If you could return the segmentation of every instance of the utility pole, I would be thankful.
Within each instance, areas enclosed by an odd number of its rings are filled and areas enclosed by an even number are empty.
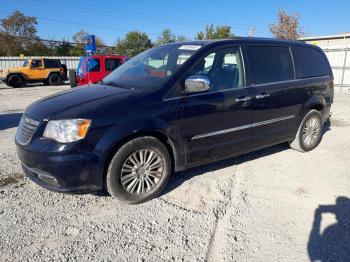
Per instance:
[[[248,37],[253,37],[255,33],[256,29],[253,27],[249,27],[248,30]]]

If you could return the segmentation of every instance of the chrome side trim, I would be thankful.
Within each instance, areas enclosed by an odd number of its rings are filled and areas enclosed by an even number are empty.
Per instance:
[[[276,118],[264,121],[258,122],[251,124],[241,126],[233,128],[221,130],[213,132],[197,135],[192,137],[191,140],[194,140],[212,136],[219,135],[223,134],[237,131],[250,128],[256,127],[273,123],[293,118],[295,117],[295,115],[291,115],[289,116]]]

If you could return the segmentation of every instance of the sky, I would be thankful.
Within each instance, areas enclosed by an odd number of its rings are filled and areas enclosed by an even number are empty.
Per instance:
[[[113,45],[117,39],[122,39],[127,31],[136,30],[146,32],[152,40],[156,39],[164,28],[169,28],[173,33],[193,39],[198,31],[203,30],[207,24],[222,25],[229,25],[234,34],[240,36],[246,36],[249,28],[255,28],[255,36],[264,37],[271,37],[269,30],[269,25],[276,22],[279,9],[283,8],[289,13],[299,13],[301,25],[308,36],[335,34],[345,32],[350,32],[350,0],[317,1],[313,0],[275,0],[246,1],[223,0],[203,0],[199,1],[183,0],[168,1],[164,0],[126,0],[122,1],[112,0],[95,1],[87,0],[62,0],[58,1],[48,0],[0,0],[0,18],[5,17],[17,9],[26,15],[35,16],[38,20],[38,34],[41,38],[59,40],[66,39],[71,40],[74,33],[82,29],[101,38],[108,45]]]

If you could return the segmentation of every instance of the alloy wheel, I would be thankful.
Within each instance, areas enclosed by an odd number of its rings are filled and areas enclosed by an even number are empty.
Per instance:
[[[311,146],[316,142],[321,130],[319,119],[315,117],[310,117],[312,118],[308,119],[303,128],[302,137],[303,143],[307,146]]]
[[[164,167],[162,159],[159,154],[154,151],[150,149],[142,149],[131,154],[122,165],[121,176],[121,182],[124,189],[128,192],[132,194],[142,195],[154,189],[159,182],[163,174]]]

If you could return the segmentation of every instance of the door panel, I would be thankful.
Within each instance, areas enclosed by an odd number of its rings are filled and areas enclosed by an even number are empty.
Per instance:
[[[251,96],[251,88],[239,88],[239,89],[191,96],[184,99],[183,106],[183,120],[182,131],[186,146],[187,152],[187,163],[203,162],[206,159],[220,159],[232,153],[238,153],[249,147],[250,134],[251,114],[250,102],[236,102],[236,98],[247,97]]]
[[[298,88],[299,81],[288,81],[283,83],[275,83],[256,86],[253,88],[254,96],[255,97],[252,103],[252,107],[254,108],[252,120],[254,126],[252,129],[252,140],[255,147],[261,147],[265,145],[273,144],[287,139],[294,135],[295,127],[298,123],[298,115],[305,100],[305,93],[302,88]]]
[[[183,122],[182,131],[186,146],[187,158],[188,163],[199,163],[209,159],[212,160],[225,158],[232,154],[238,153],[249,147],[251,116],[251,107],[252,89],[245,87],[244,71],[240,47],[235,46],[230,47],[225,47],[209,52],[193,66],[188,75],[205,75],[210,81],[210,85],[211,89],[205,93],[193,94],[187,95],[183,100]]]
[[[43,79],[47,78],[46,77],[46,70],[45,70],[43,65],[42,60],[38,59],[34,59],[33,61],[32,59],[31,65],[28,69],[27,73],[29,77],[30,80]]]

